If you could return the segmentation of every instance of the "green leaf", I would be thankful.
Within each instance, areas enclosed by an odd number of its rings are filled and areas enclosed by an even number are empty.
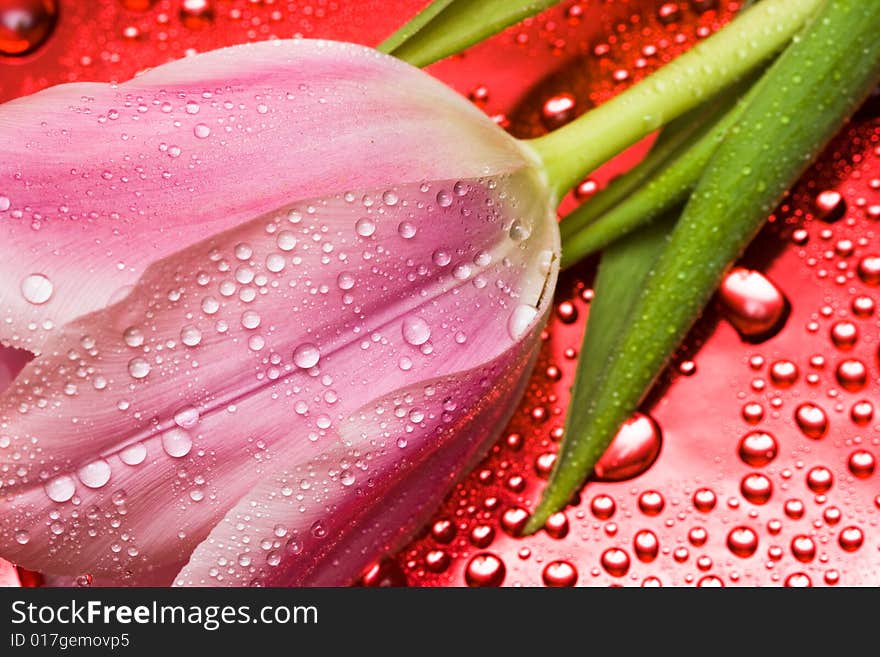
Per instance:
[[[417,33],[450,5],[455,0],[435,0],[412,19],[400,28],[390,37],[378,46],[377,49],[386,53],[391,54],[405,42],[413,38]]]
[[[505,28],[556,4],[560,0],[436,0],[411,21],[405,25],[377,48],[417,66],[422,67],[459,52],[501,31]]]
[[[780,199],[880,80],[880,2],[857,0],[828,0],[803,32],[768,71],[755,96],[712,157],[687,206],[642,285],[625,327],[615,336],[607,364],[595,381],[582,387],[593,394],[588,398],[581,394],[572,399],[568,427],[557,462],[542,499],[525,530],[534,532],[578,490],[623,422],[632,415],[713,294],[726,270],[753,238]]]

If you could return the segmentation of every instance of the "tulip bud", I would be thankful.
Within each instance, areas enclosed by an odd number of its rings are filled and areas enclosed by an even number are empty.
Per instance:
[[[529,148],[515,141],[458,95],[417,69],[359,46],[305,40],[269,42],[220,50],[156,68],[125,84],[67,84],[0,106],[0,249],[0,340],[36,354],[0,396],[0,555],[33,570],[59,575],[92,574],[96,583],[206,585],[333,585],[350,583],[368,562],[411,536],[459,476],[490,446],[514,410],[537,351],[558,271],[559,241],[553,198]]]

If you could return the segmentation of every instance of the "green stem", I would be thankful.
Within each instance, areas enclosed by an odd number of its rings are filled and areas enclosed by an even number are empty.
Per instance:
[[[547,135],[527,142],[541,158],[556,195],[560,198],[596,167],[652,132],[702,103],[726,87],[740,79],[786,45],[824,0],[765,0],[740,14],[724,28],[632,87],[569,124]]]
[[[565,218],[561,227],[563,246],[562,268],[566,268],[602,249],[631,231],[650,223],[671,210],[682,205],[693,190],[712,155],[756,93],[757,85],[747,94],[731,107],[740,90],[715,107],[707,110],[712,113],[707,121],[687,140],[672,151],[660,153],[651,152],[645,163],[653,162],[665,155],[664,159],[656,163],[646,175],[638,175],[637,184],[632,184],[629,173],[621,177],[621,182],[626,183],[624,191],[610,185],[592,200]],[[592,208],[594,200],[601,200],[604,208]],[[602,199],[603,192],[608,192],[611,199]],[[638,174],[638,167],[632,171]]]

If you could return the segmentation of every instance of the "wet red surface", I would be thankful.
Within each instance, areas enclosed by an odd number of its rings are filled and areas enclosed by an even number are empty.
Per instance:
[[[880,318],[875,308],[880,288],[880,102],[875,95],[792,192],[735,271],[642,410],[601,463],[601,479],[588,482],[575,502],[533,537],[517,536],[549,473],[558,444],[582,333],[588,316],[593,263],[587,263],[562,277],[542,356],[521,407],[491,454],[454,490],[422,537],[366,573],[365,584],[566,586],[575,585],[880,585],[880,474],[874,471],[880,448],[880,424],[874,408],[880,399]],[[107,0],[102,2],[0,0],[0,101],[70,80],[123,80],[148,67],[194,52],[246,41],[300,35],[376,43],[423,3],[416,0],[299,2],[275,0]],[[431,71],[471,98],[519,137],[537,135],[606,99],[721,25],[738,3],[704,0],[671,3],[610,1],[567,3],[458,57],[436,65]],[[632,154],[606,168],[580,190],[582,199],[632,160]],[[0,563],[0,583],[13,583],[14,572]]]

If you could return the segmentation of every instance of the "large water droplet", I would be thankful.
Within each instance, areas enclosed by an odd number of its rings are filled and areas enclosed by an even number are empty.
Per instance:
[[[27,302],[36,305],[44,304],[50,299],[54,291],[54,287],[51,281],[43,274],[36,273],[28,276],[23,279],[20,287],[22,295]]]
[[[653,419],[641,413],[636,413],[631,419],[624,423],[612,442],[595,465],[594,470],[597,479],[604,481],[621,481],[635,477],[646,471],[657,458],[661,445],[661,430]]]
[[[146,458],[147,452],[146,446],[142,443],[136,443],[126,447],[120,451],[119,456],[120,460],[126,465],[135,466],[143,463]]]
[[[294,350],[293,359],[296,366],[302,369],[309,369],[317,365],[320,359],[320,352],[317,346],[311,343],[305,343],[300,345]]]
[[[66,502],[72,498],[75,492],[75,482],[72,477],[66,475],[62,475],[48,481],[45,485],[45,491],[47,495],[52,501],[60,503]]]
[[[151,370],[151,367],[149,363],[145,358],[137,357],[130,360],[128,364],[128,370],[132,378],[139,379],[145,378]]]
[[[46,41],[51,34],[56,24],[58,13],[58,4],[56,0],[6,0],[0,4],[0,54],[15,56],[25,55],[35,50]]]
[[[509,317],[507,326],[508,332],[512,340],[517,341],[523,337],[528,331],[533,322],[538,315],[538,311],[535,307],[524,304],[519,304],[513,311]]]
[[[405,341],[409,344],[415,346],[419,346],[425,343],[430,339],[431,331],[427,322],[419,316],[407,316],[402,323],[402,334]]]
[[[190,451],[192,447],[192,439],[190,435],[186,430],[179,428],[173,428],[164,432],[161,437],[162,446],[165,452],[170,456],[174,458],[181,458],[187,455]]]
[[[749,342],[758,342],[770,337],[782,327],[788,311],[788,304],[782,292],[768,279],[759,272],[736,267],[724,279],[719,289],[718,294],[726,319],[733,325],[743,339]]]
[[[80,468],[77,473],[80,480],[84,485],[90,488],[97,489],[102,487],[109,481],[111,474],[111,469],[109,463],[103,459],[99,459]]]

